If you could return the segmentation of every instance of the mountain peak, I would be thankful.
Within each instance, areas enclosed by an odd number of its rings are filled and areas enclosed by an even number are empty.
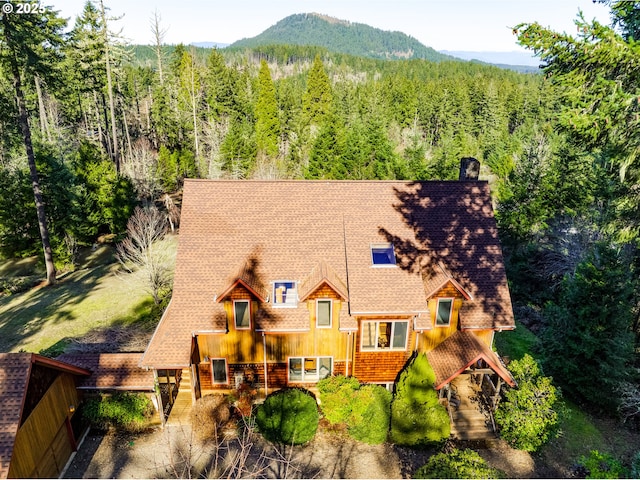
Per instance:
[[[416,58],[434,61],[452,60],[452,57],[438,53],[433,49],[422,44],[416,39],[401,32],[389,32],[363,24],[338,19],[327,15],[316,13],[302,13],[288,16],[255,37],[241,40],[232,44],[230,48],[254,48],[259,46],[281,44],[323,47],[330,51],[364,57],[383,59]]]

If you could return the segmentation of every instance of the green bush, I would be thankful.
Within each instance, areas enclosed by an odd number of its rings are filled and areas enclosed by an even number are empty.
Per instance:
[[[102,394],[98,397],[92,398],[87,401],[83,408],[83,416],[95,427],[102,429],[113,427],[132,432],[140,431],[145,428],[154,411],[152,403],[146,395],[133,393],[118,393],[111,395]]]
[[[504,478],[504,473],[496,469],[490,467],[482,457],[476,452],[469,449],[463,450],[455,450],[450,453],[439,453],[429,458],[428,462],[414,473],[413,478],[419,479],[442,478],[479,479],[485,478],[489,479],[498,478]]]
[[[353,377],[346,377],[342,375],[327,377],[318,382],[317,387],[320,394],[320,399],[322,411],[326,419],[333,424],[338,423],[346,423],[352,407],[351,403],[354,393],[360,386],[359,381]]]
[[[351,411],[347,419],[348,433],[355,439],[370,444],[380,444],[386,441],[389,429],[391,396],[390,392],[383,387],[378,385],[364,385],[355,392],[350,403],[351,407]]]
[[[538,363],[530,355],[526,354],[521,360],[515,360],[508,366],[518,385],[515,389],[503,389],[503,398],[495,414],[495,419],[500,431],[500,436],[516,448],[534,453],[551,438],[557,434],[559,422],[559,417],[557,411],[560,405],[560,396],[550,377],[544,377]]]
[[[356,378],[337,375],[337,376],[325,378],[318,383],[318,387],[323,415],[331,424],[342,423],[347,425],[348,433],[355,439],[370,444],[379,444],[386,441],[389,428],[391,394],[383,387],[375,385],[361,385]]]
[[[255,419],[259,430],[266,439],[272,442],[291,445],[296,444],[304,444],[313,438],[317,430],[319,418],[317,406],[315,399],[308,391],[295,388],[290,388],[277,391],[267,396],[263,404],[258,406]]]
[[[606,453],[601,453],[597,450],[592,450],[588,457],[581,456],[579,463],[586,471],[586,479],[593,479],[616,478],[625,478],[626,474],[625,470],[621,463],[611,455]]]
[[[417,446],[437,443],[449,437],[450,433],[450,424],[447,410],[439,403],[437,393],[434,388],[435,374],[429,363],[425,354],[417,355],[402,373],[396,387],[396,392],[391,407],[391,439],[395,444],[410,446]]]

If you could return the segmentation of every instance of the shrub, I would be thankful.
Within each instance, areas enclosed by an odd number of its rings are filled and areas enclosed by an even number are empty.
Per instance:
[[[560,402],[559,392],[552,384],[552,378],[544,377],[538,363],[530,355],[526,354],[521,360],[515,360],[510,363],[509,367],[518,385],[516,388],[503,390],[503,399],[495,413],[495,419],[500,431],[500,436],[516,448],[531,452],[536,451],[550,439],[557,434],[559,421],[557,410]]]
[[[263,404],[258,406],[255,419],[259,430],[266,439],[275,443],[292,444],[304,444],[313,438],[317,430],[319,418],[317,406],[315,399],[307,390],[291,388],[277,391],[267,396]]]
[[[146,427],[153,413],[154,409],[152,403],[146,395],[133,393],[118,393],[111,395],[102,394],[98,397],[89,399],[85,404],[83,410],[83,415],[94,427],[102,429],[107,429],[111,427],[122,429],[126,431],[133,432],[139,431]]]
[[[613,478],[625,478],[625,470],[620,462],[611,455],[606,453],[601,453],[596,450],[592,450],[588,457],[581,456],[579,463],[586,471],[586,479]]]
[[[228,397],[221,395],[206,395],[197,401],[191,410],[192,424],[199,439],[216,439],[220,427],[230,420],[231,416],[230,407]]]
[[[450,433],[449,417],[445,408],[439,404],[437,392],[434,388],[435,374],[429,363],[425,353],[416,356],[402,373],[396,387],[396,392],[391,407],[391,440],[399,445],[414,446],[426,445],[439,442],[449,437]]]
[[[383,387],[375,385],[361,385],[356,378],[339,375],[321,380],[318,384],[322,410],[325,417],[331,424],[342,423],[347,425],[348,433],[356,440],[371,444],[379,444],[386,441],[389,428],[391,394]]]
[[[338,376],[328,377],[320,380],[317,385],[320,395],[322,411],[326,419],[332,423],[346,423],[352,407],[351,404],[355,391],[360,387],[360,383],[356,378],[337,375]]]
[[[390,392],[383,387],[378,385],[365,385],[355,391],[350,403],[351,409],[347,419],[348,433],[355,439],[370,444],[379,444],[386,441],[389,429],[391,396]]]
[[[432,456],[426,464],[418,469],[414,474],[413,478],[421,479],[438,478],[458,478],[463,479],[502,478],[505,476],[503,472],[490,467],[482,457],[476,452],[469,449],[463,450],[455,450],[450,453],[440,453]]]

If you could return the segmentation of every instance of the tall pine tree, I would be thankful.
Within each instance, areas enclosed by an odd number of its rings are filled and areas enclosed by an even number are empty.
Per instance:
[[[262,59],[258,77],[258,97],[255,110],[256,122],[255,128],[256,132],[256,143],[259,151],[264,153],[269,156],[276,156],[279,150],[278,147],[280,132],[280,124],[278,116],[278,108],[275,87],[266,61]]]

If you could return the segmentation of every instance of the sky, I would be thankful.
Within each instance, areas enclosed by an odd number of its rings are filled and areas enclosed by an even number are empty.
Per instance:
[[[204,42],[232,43],[237,40],[255,36],[289,15],[315,12],[389,31],[400,31],[437,50],[492,51],[523,51],[517,44],[510,28],[520,23],[538,22],[560,32],[575,33],[574,21],[580,9],[588,20],[594,19],[609,24],[608,8],[591,0],[223,0],[103,0],[113,16],[123,16],[120,20],[112,22],[112,31],[119,31],[127,39],[136,44],[152,44],[151,19],[156,11],[159,15],[161,28],[165,30],[164,43],[169,44]],[[86,0],[40,0],[60,12],[61,16],[69,19],[70,27],[81,12]]]

